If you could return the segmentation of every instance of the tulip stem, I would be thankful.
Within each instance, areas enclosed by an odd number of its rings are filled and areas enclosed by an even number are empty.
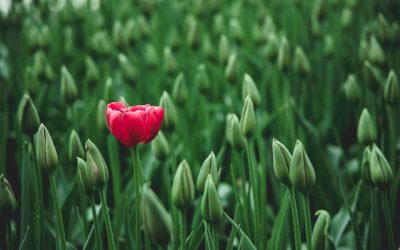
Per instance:
[[[103,249],[102,248],[101,241],[101,237],[99,224],[97,216],[95,204],[94,197],[92,197],[94,196],[90,197],[90,201],[92,213],[94,224],[95,233],[96,243],[96,248],[99,250]]]
[[[34,171],[34,185],[35,199],[36,199],[34,203],[35,211],[35,222],[37,229],[37,236],[36,234],[37,239],[37,243],[39,248],[41,247],[44,241],[43,235],[44,229],[43,230],[44,224],[44,217],[43,210],[44,212],[43,203],[43,193],[42,178],[40,168],[37,163],[36,157],[36,153],[31,153],[34,159],[34,165],[33,163]],[[35,152],[35,148],[33,143],[29,143],[32,147],[31,149]]]
[[[6,223],[7,231],[6,230],[7,238],[8,249],[13,249],[12,234],[11,225],[11,221],[9,218]]]
[[[180,250],[186,250],[186,241],[187,223],[186,218],[187,214],[187,210],[185,209],[184,208],[181,212],[181,237],[180,235],[181,244],[180,244],[181,246]]]
[[[113,232],[111,223],[108,210],[106,198],[105,191],[103,188],[101,191],[99,191],[102,209],[101,209],[103,212],[103,216],[105,220],[106,232],[107,233],[109,249],[111,250],[115,250],[116,249],[115,245]]]
[[[55,179],[53,174],[49,174],[50,183],[52,195],[53,204],[56,215],[56,224],[58,237],[57,237],[60,242],[60,248],[61,250],[65,250],[66,248],[66,240],[62,215],[59,204],[58,199],[56,184]]]
[[[383,202],[384,214],[386,222],[387,232],[390,249],[394,250],[395,248],[393,234],[393,228],[390,214],[389,202],[388,197],[388,193],[389,192],[385,191],[383,193]]]
[[[133,166],[134,184],[136,201],[135,202],[135,239],[137,246],[136,250],[137,249],[141,249],[141,233],[140,229],[141,223],[141,210],[140,212],[141,207],[140,202],[141,204],[141,195],[140,190],[143,184],[143,179],[141,175],[141,168],[140,164],[138,147],[134,147],[136,148],[133,148]]]
[[[375,191],[374,187],[371,187],[370,190],[370,197],[371,207],[370,211],[371,221],[370,231],[371,241],[371,249],[375,249],[379,248],[377,246],[377,228],[376,211],[375,192]]]
[[[219,238],[218,229],[217,225],[210,225],[211,230],[213,239],[214,247],[215,250],[219,250]]]
[[[304,197],[303,203],[304,207],[305,223],[306,237],[307,249],[310,250],[311,250],[311,230],[312,230],[310,213],[309,198],[309,194],[305,194]]]
[[[295,249],[297,250],[301,250],[301,238],[299,222],[297,207],[296,202],[295,192],[293,187],[290,187],[290,195],[291,207],[292,213],[293,227],[295,242]]]

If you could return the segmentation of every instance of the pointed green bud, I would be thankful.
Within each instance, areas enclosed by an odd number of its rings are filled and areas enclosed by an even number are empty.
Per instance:
[[[220,35],[225,31],[224,18],[224,17],[222,13],[219,13],[214,16],[213,21],[212,28],[215,35]]]
[[[218,224],[222,218],[223,216],[223,209],[212,177],[211,175],[208,175],[204,188],[204,192],[203,194],[201,206],[201,210],[203,217],[204,220],[211,224]]]
[[[110,54],[112,50],[112,47],[110,41],[109,35],[104,30],[100,30],[96,32],[91,39],[91,49],[96,53],[101,56],[106,56]]]
[[[107,78],[105,83],[104,92],[104,99],[106,102],[110,102],[114,100],[114,87],[113,80],[111,78]]]
[[[310,65],[307,57],[302,48],[298,46],[296,46],[295,51],[293,62],[293,66],[295,71],[299,73],[299,74],[306,75],[310,72]]]
[[[22,132],[23,133],[29,136],[31,136],[35,134],[37,128],[39,127],[40,121],[38,113],[32,101],[29,96],[30,95],[24,95],[21,100],[19,105],[17,114],[19,126]]]
[[[95,189],[91,182],[89,180],[89,175],[88,177],[89,170],[85,161],[82,159],[78,157],[77,158],[77,167],[76,182],[79,189],[83,194],[90,195],[94,193]]]
[[[124,54],[120,53],[118,56],[118,60],[120,64],[122,74],[125,80],[130,83],[134,83],[137,81],[139,73],[138,72],[138,71],[132,63]]]
[[[189,164],[184,159],[179,165],[176,171],[172,187],[171,193],[173,202],[175,206],[181,209],[185,209],[189,207],[193,203],[195,193],[195,189],[192,175]]]
[[[74,129],[72,131],[69,138],[68,157],[68,158],[71,163],[75,162],[76,158],[78,157],[83,158],[84,156],[84,151],[83,146],[79,137],[79,136]]]
[[[172,96],[175,102],[179,105],[184,105],[186,102],[188,98],[188,92],[187,88],[185,75],[182,73],[180,73],[177,77],[174,83],[172,91]]]
[[[210,88],[211,82],[210,84],[210,79],[207,73],[206,68],[204,64],[200,64],[197,68],[194,83],[195,81],[195,85],[197,85],[200,91],[205,92],[207,92]]]
[[[342,11],[340,19],[340,24],[343,28],[347,28],[352,22],[353,18],[353,14],[352,10],[348,8],[344,8]]]
[[[307,192],[315,185],[316,181],[316,177],[315,172],[313,166],[306,153],[303,145],[298,139],[293,152],[289,170],[290,174],[290,180],[294,188],[302,192]]]
[[[252,136],[255,132],[256,128],[256,117],[252,100],[251,100],[250,96],[247,96],[245,100],[240,119],[240,125],[243,135],[248,138]]]
[[[220,63],[222,65],[226,63],[229,57],[230,53],[230,49],[228,40],[226,36],[225,35],[221,35],[219,39],[218,50],[218,59]]]
[[[347,100],[351,102],[356,103],[360,101],[361,97],[361,90],[354,75],[353,74],[349,74],[343,86],[344,86],[344,92]]]
[[[146,19],[143,15],[139,15],[137,18],[137,23],[140,31],[141,37],[146,38],[148,38],[151,32],[151,28],[147,20]]]
[[[145,234],[153,241],[162,246],[167,246],[171,238],[172,230],[172,221],[171,217],[164,207],[162,203],[154,192],[147,186],[143,189],[141,205],[143,225]]]
[[[381,151],[376,145],[377,144],[373,144],[371,153],[370,158],[370,171],[372,183],[377,186],[381,188],[384,188],[388,186],[391,182],[393,178],[393,173],[391,168],[388,162],[385,157]]]
[[[368,145],[376,141],[377,137],[377,133],[375,123],[371,116],[369,112],[366,108],[364,108],[361,114],[358,124],[357,133],[358,142],[364,145]]]
[[[167,43],[169,47],[173,50],[179,49],[181,41],[180,40],[180,36],[176,28],[172,28],[171,32],[168,33]]]
[[[170,47],[165,47],[164,50],[164,61],[165,69],[167,73],[167,74],[171,75],[175,73],[177,73],[176,72],[178,68],[177,62],[176,62],[175,58],[172,53]]]
[[[86,156],[86,162],[88,169],[88,178],[90,185],[91,185],[97,188],[101,188],[106,185],[107,181],[108,183],[109,174],[107,166],[99,150],[95,144],[91,141],[88,139],[86,142],[85,146]]]
[[[145,60],[146,64],[152,68],[156,68],[159,63],[160,58],[159,57],[155,48],[152,44],[148,44],[145,48]]]
[[[139,26],[137,22],[134,18],[132,18],[128,20],[125,26],[125,30],[128,41],[132,41],[136,42],[140,40],[141,36],[141,32],[139,28]]]
[[[32,68],[35,75],[40,79],[52,80],[54,75],[52,69],[44,52],[42,51],[38,51],[34,54],[33,59],[33,64]]]
[[[362,159],[361,164],[361,176],[364,182],[371,186],[373,185],[370,172],[370,161],[371,151],[370,146],[366,146],[364,150]]]
[[[163,160],[167,159],[168,156],[170,151],[168,142],[163,132],[160,130],[156,137],[154,139],[151,143],[151,149],[156,158]]]
[[[316,216],[318,216],[317,220],[316,220],[312,234],[311,244],[312,246],[311,250],[329,250],[333,249],[332,247],[332,243],[330,240],[329,231],[329,227],[331,219],[330,215],[327,211],[323,210],[319,210],[316,212]]]
[[[239,118],[234,114],[229,115],[228,113],[227,120],[227,134],[226,134],[228,142],[232,143],[231,144],[236,150],[241,151],[245,146],[246,140],[241,130]]]
[[[47,129],[44,124],[41,124],[36,134],[36,155],[38,166],[48,174],[52,174],[56,168],[58,164],[58,157],[57,152],[52,139]]]
[[[3,214],[13,212],[16,208],[17,204],[15,196],[10,184],[3,174],[1,174],[0,177],[0,214]]]
[[[281,41],[280,42],[278,53],[278,57],[277,62],[278,66],[280,69],[285,71],[289,69],[290,65],[291,58],[290,57],[290,51],[289,44],[286,38],[287,37],[282,37]]]
[[[170,96],[167,91],[164,91],[162,96],[160,100],[160,106],[163,107],[164,111],[164,123],[166,128],[168,129],[172,129],[176,127],[178,117],[177,116],[177,111],[173,102]]]
[[[262,49],[262,53],[264,57],[271,60],[275,60],[277,58],[279,49],[279,41],[277,35],[274,33],[270,33],[272,34],[268,34],[267,38],[267,42],[265,46]]]
[[[122,48],[128,44],[128,38],[124,28],[120,21],[118,21],[114,22],[112,33],[114,43],[117,47]]]
[[[199,44],[199,31],[198,24],[195,18],[193,17],[187,20],[187,34],[186,38],[188,45],[194,49],[198,48]]]
[[[380,13],[376,21],[376,31],[381,41],[388,41],[390,37],[390,32],[391,28],[385,17]]]
[[[107,131],[107,126],[108,128],[106,117],[106,104],[104,100],[100,100],[97,106],[97,112],[96,121],[98,129],[103,132]]]
[[[289,172],[291,160],[291,155],[287,148],[280,142],[276,139],[274,138],[272,143],[273,157],[273,166],[276,177],[282,182],[287,185],[290,186],[290,179]]]
[[[78,95],[78,91],[76,86],[75,81],[72,76],[68,70],[64,65],[61,70],[61,94],[65,102],[69,104],[73,103],[76,99]]]
[[[240,43],[243,39],[244,35],[244,32],[242,27],[238,19],[234,18],[229,21],[229,32],[231,37],[236,41]]]
[[[31,67],[28,66],[26,69],[25,74],[25,87],[29,94],[34,97],[37,93],[40,88],[38,79],[37,78]]]
[[[244,103],[247,96],[251,96],[250,97],[255,106],[259,106],[261,99],[259,91],[254,81],[250,75],[245,73],[242,88],[242,99]]]
[[[381,64],[384,63],[385,59],[385,55],[383,50],[381,46],[375,36],[371,36],[369,42],[369,48],[367,52],[367,56],[369,60],[373,63]]]
[[[232,113],[228,113],[226,116],[226,121],[225,132],[225,136],[227,140],[231,145],[232,143],[232,136],[231,125],[231,121],[236,115]]]
[[[375,92],[375,91],[379,90],[382,81],[382,77],[381,73],[379,69],[372,65],[367,61],[364,61],[363,70],[364,79],[367,83],[370,89]]]
[[[214,152],[212,151],[202,164],[200,171],[198,175],[197,182],[196,187],[197,185],[197,190],[200,192],[204,191],[204,188],[208,175],[210,175],[215,183],[218,183],[218,176],[217,161]]]
[[[392,70],[391,70],[388,76],[384,89],[384,98],[386,102],[390,105],[396,105],[399,99],[399,90],[397,77],[394,71]]]
[[[96,64],[93,59],[89,56],[87,57],[86,58],[85,63],[86,67],[85,80],[86,81],[90,83],[95,83],[100,80],[100,75],[99,70]]]
[[[333,35],[327,34],[324,38],[324,50],[323,48],[324,53],[326,56],[330,56],[334,53],[335,49],[335,45],[334,40],[332,36]]]
[[[215,46],[212,42],[210,36],[207,34],[203,34],[202,39],[201,46],[202,52],[209,60],[214,62],[216,59],[216,55],[217,57]]]

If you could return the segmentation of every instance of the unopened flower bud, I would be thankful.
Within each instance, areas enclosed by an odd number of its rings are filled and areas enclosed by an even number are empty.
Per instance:
[[[170,47],[166,47],[165,49],[164,47],[164,63],[166,71],[169,75],[176,73],[178,66],[174,56],[173,55],[171,51]]]
[[[85,146],[86,156],[86,162],[88,169],[88,178],[90,185],[91,185],[97,188],[101,188],[107,183],[109,176],[109,174],[107,166],[99,150],[95,144],[88,139],[86,142]]]
[[[388,187],[393,178],[393,173],[391,168],[388,162],[385,157],[381,151],[376,145],[377,144],[373,144],[371,153],[370,158],[370,171],[372,183],[377,186],[383,188]]]
[[[192,174],[189,166],[186,160],[183,160],[179,165],[176,171],[172,187],[171,193],[173,202],[175,206],[181,209],[184,209],[189,207],[193,201],[194,197],[195,191]]]
[[[379,70],[379,69],[372,65],[367,61],[364,61],[363,70],[364,79],[367,83],[370,89],[375,92],[376,91],[380,88],[382,80],[382,76],[380,71]]]
[[[187,22],[187,34],[186,38],[188,45],[194,49],[198,48],[199,44],[199,31],[198,24],[195,18],[193,17],[194,18],[189,18]]]
[[[201,208],[202,213],[204,220],[211,224],[216,224],[222,219],[223,215],[223,209],[212,177],[211,175],[208,175],[204,188],[204,191],[202,199]]]
[[[2,214],[12,212],[16,209],[17,203],[12,189],[11,186],[3,174],[1,174],[0,177],[0,214]]]
[[[260,104],[261,100],[260,94],[258,89],[254,81],[250,75],[245,73],[242,88],[242,97],[243,103],[248,95],[251,99],[255,106],[257,106]]]
[[[145,48],[145,60],[146,64],[152,68],[156,68],[159,63],[160,59],[155,48],[152,44],[148,44]]]
[[[335,51],[335,47],[334,40],[332,36],[333,35],[327,34],[329,35],[325,35],[324,40],[324,48],[323,50],[325,55],[327,56],[331,56]]]
[[[128,44],[128,38],[126,32],[125,34],[125,30],[120,21],[116,21],[113,26],[112,34],[114,43],[117,47],[122,48]]]
[[[169,149],[169,145],[167,140],[165,136],[162,131],[159,131],[159,132],[152,142],[151,143],[151,149],[156,158],[162,160],[166,159],[169,154],[170,150]]]
[[[285,71],[289,69],[290,65],[290,60],[291,62],[290,55],[290,51],[289,44],[286,38],[287,37],[283,37],[280,42],[278,53],[278,57],[277,62],[278,66],[280,69]]]
[[[292,157],[290,165],[290,180],[294,188],[302,192],[306,192],[310,190],[314,186],[316,181],[316,177],[315,172],[313,166],[306,153],[302,143],[298,140],[296,143]]]
[[[207,73],[206,68],[204,64],[200,64],[197,68],[196,74],[195,77],[195,83],[202,92],[205,92],[209,90],[210,88],[210,79]]]
[[[76,86],[75,81],[72,76],[68,70],[64,65],[61,70],[61,94],[66,103],[70,104],[73,103],[76,99],[78,95],[77,87]]]
[[[100,80],[100,75],[99,70],[96,64],[92,58],[91,57],[87,57],[85,62],[86,66],[85,81],[87,81],[89,83],[95,83]]]
[[[165,246],[168,244],[171,238],[172,230],[172,221],[171,217],[155,193],[148,187],[144,187],[143,191],[141,204],[143,225],[145,234],[153,241],[160,245]]]
[[[367,146],[364,150],[362,159],[361,164],[361,176],[364,182],[368,183],[367,184],[372,186],[373,185],[370,172],[370,161],[371,151],[370,146]]]
[[[34,97],[37,93],[40,87],[39,88],[39,83],[37,78],[31,67],[28,66],[26,69],[25,74],[25,87],[29,94]]]
[[[247,96],[245,100],[240,119],[240,124],[243,135],[248,138],[252,136],[255,132],[256,126],[256,117],[252,100],[251,100],[250,96]]]
[[[310,65],[307,57],[301,47],[297,46],[295,49],[294,59],[293,60],[293,64],[294,70],[300,74],[305,75],[307,75],[310,71]]]
[[[100,100],[97,106],[97,113],[96,120],[97,126],[99,130],[100,131],[104,132],[106,131],[108,126],[107,125],[106,114],[105,116],[106,108],[106,104],[104,100]]]
[[[353,14],[352,10],[348,8],[344,8],[342,11],[340,19],[340,25],[344,28],[348,28],[351,23],[353,19]]]
[[[229,43],[227,38],[225,35],[221,35],[219,39],[218,50],[218,59],[221,64],[225,64],[227,62],[230,52]]]
[[[311,245],[312,245],[311,249],[314,250],[328,250],[333,249],[329,234],[329,227],[331,219],[330,215],[327,211],[323,210],[319,210],[315,213],[318,217],[315,223],[314,228],[312,234]]]
[[[361,144],[368,145],[376,141],[377,137],[377,133],[374,120],[372,118],[370,114],[366,108],[364,108],[361,114],[358,124],[357,132],[357,136],[358,140]]]
[[[235,149],[239,151],[243,149],[245,146],[246,140],[242,132],[239,119],[235,114],[231,114],[230,116],[227,116],[227,134],[226,132],[227,139]]]
[[[239,66],[236,54],[235,53],[231,53],[228,60],[227,65],[225,69],[225,75],[229,82],[231,82],[231,83],[237,80],[239,76]]]
[[[240,43],[243,39],[244,35],[244,32],[242,27],[238,19],[234,18],[229,21],[229,32],[231,37],[236,41]]]
[[[177,77],[174,83],[172,91],[172,96],[175,102],[179,105],[184,105],[186,102],[188,98],[188,93],[186,83],[186,79],[184,74],[182,73],[180,73]]]
[[[384,63],[385,59],[385,55],[383,50],[381,46],[375,36],[371,36],[369,42],[369,48],[367,52],[367,56],[369,60],[373,63],[381,64]]]
[[[354,75],[353,74],[349,74],[344,84],[344,92],[346,97],[348,101],[355,103],[360,101],[361,97],[361,91],[356,79]]]
[[[89,180],[89,175],[88,177],[89,171],[89,170],[85,161],[82,159],[78,157],[77,158],[77,167],[76,182],[79,189],[83,194],[90,195],[95,191],[95,189],[91,182]]]
[[[218,183],[218,174],[217,163],[216,158],[214,152],[211,152],[207,158],[206,158],[201,167],[197,180],[197,190],[200,192],[204,191],[204,188],[208,175],[210,175],[215,183]]]
[[[77,157],[83,158],[84,156],[84,151],[83,146],[79,137],[79,136],[74,129],[72,131],[69,138],[68,157],[68,158],[70,162],[74,162],[75,161]]]
[[[111,78],[107,78],[106,83],[105,81],[104,94],[104,99],[106,102],[110,102],[115,99],[114,94],[114,89],[113,82]]]
[[[121,71],[124,78],[127,82],[134,83],[137,81],[138,76],[138,72],[137,70],[128,58],[123,54],[119,54],[118,56],[118,60],[120,64],[121,68]]]
[[[22,132],[23,133],[27,135],[32,136],[36,131],[40,123],[40,121],[38,113],[32,101],[28,95],[24,95],[20,102],[17,113],[19,125]]]
[[[91,39],[91,49],[96,53],[99,55],[104,56],[106,56],[110,54],[112,50],[112,45],[111,47],[110,39],[108,35],[104,30],[100,30],[95,33]]]
[[[36,137],[36,155],[38,166],[47,173],[49,174],[53,173],[56,168],[58,164],[58,157],[57,152],[52,139],[45,125],[41,124],[37,132]]]
[[[164,111],[164,123],[167,129],[171,129],[175,127],[177,123],[177,111],[173,102],[168,92],[164,91],[162,96],[160,100],[160,106],[163,107]]]
[[[285,184],[289,186],[290,184],[290,179],[289,172],[291,160],[291,155],[287,148],[280,142],[276,139],[274,138],[272,143],[273,157],[273,166],[275,174],[278,179]]]
[[[388,76],[384,89],[384,98],[386,102],[390,105],[394,105],[398,102],[399,98],[399,90],[397,77],[394,71],[392,70],[391,70]]]

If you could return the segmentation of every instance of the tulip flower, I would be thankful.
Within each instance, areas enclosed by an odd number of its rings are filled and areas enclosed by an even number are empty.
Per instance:
[[[107,105],[106,115],[109,128],[114,137],[127,147],[135,147],[137,144],[148,143],[153,140],[160,130],[164,116],[164,111],[162,107],[146,105],[141,105],[129,107],[120,102],[113,102]]]

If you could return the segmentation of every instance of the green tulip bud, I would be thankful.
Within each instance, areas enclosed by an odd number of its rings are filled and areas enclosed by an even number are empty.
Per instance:
[[[373,185],[371,177],[370,168],[370,161],[371,151],[370,146],[367,146],[364,150],[361,165],[361,176],[364,182],[368,183],[367,184],[372,186]]]
[[[360,101],[361,97],[361,90],[354,75],[353,74],[349,74],[344,84],[344,92],[346,97],[348,101],[356,103]]]
[[[204,191],[204,187],[208,176],[210,175],[215,183],[218,183],[218,176],[217,161],[214,152],[211,152],[207,158],[205,160],[202,165],[200,169],[197,180],[197,190],[200,192]]]
[[[219,13],[214,16],[213,21],[212,28],[215,35],[221,35],[225,30],[224,20],[224,16],[220,13]]]
[[[42,79],[52,80],[54,76],[53,71],[50,65],[46,56],[43,51],[38,51],[34,54],[33,59],[33,65],[32,67],[34,74],[40,79],[44,78]]]
[[[179,105],[184,105],[186,102],[188,98],[188,94],[186,82],[186,79],[183,73],[180,73],[177,77],[174,83],[172,91],[172,96],[175,102]]]
[[[159,57],[155,48],[152,44],[148,44],[145,48],[145,60],[146,64],[152,68],[156,68],[159,63],[160,58]]]
[[[139,15],[137,18],[137,23],[140,31],[141,37],[146,38],[148,38],[151,32],[151,29],[149,24],[145,17],[143,15]]]
[[[114,43],[117,47],[122,48],[128,44],[128,38],[124,28],[120,21],[115,21],[117,22],[114,22],[112,33],[113,33],[113,39]]]
[[[36,131],[40,123],[40,122],[39,116],[37,110],[29,96],[30,95],[24,95],[20,102],[17,114],[19,126],[22,132],[23,133],[27,135],[32,136]]]
[[[145,234],[153,241],[160,245],[165,246],[169,243],[171,237],[172,231],[172,221],[170,216],[159,199],[153,191],[148,187],[144,187],[143,191],[141,204],[143,225]]]
[[[162,106],[164,110],[164,123],[167,129],[172,129],[176,127],[178,117],[177,116],[177,111],[173,102],[168,92],[164,91],[162,96],[160,100],[160,106]]]
[[[278,57],[277,62],[278,66],[280,69],[285,71],[289,69],[290,65],[290,60],[291,62],[290,55],[290,50],[288,41],[287,41],[286,37],[282,37],[282,38],[280,42],[278,53]]]
[[[228,80],[228,81],[233,82],[237,80],[239,76],[239,66],[236,54],[234,53],[232,53],[229,57],[227,65],[225,69],[225,75]]]
[[[26,69],[25,74],[25,87],[29,94],[34,97],[37,93],[39,89],[39,82],[36,76],[31,67],[28,66]]]
[[[69,140],[68,157],[70,162],[74,162],[75,161],[77,157],[84,157],[84,150],[80,139],[78,135],[75,130],[72,130],[71,134],[70,135]]]
[[[386,188],[384,187],[390,186],[389,185],[393,178],[393,173],[391,168],[388,162],[383,154],[380,150],[376,145],[377,144],[373,144],[371,153],[370,158],[370,171],[372,183],[377,186],[381,188]]]
[[[268,59],[275,60],[277,57],[279,49],[279,41],[277,35],[274,33],[270,33],[267,37],[267,44],[263,47],[262,52],[263,56]]]
[[[76,99],[78,95],[78,91],[76,86],[75,81],[72,76],[68,70],[64,65],[61,70],[61,94],[65,101],[65,102],[69,104],[73,103]]]
[[[247,96],[251,96],[250,97],[255,106],[257,106],[260,104],[261,100],[260,94],[258,89],[252,78],[249,74],[245,74],[244,77],[242,88],[242,99],[244,103]]]
[[[218,59],[220,63],[222,65],[226,63],[229,57],[230,53],[230,49],[228,40],[226,36],[225,35],[221,35],[219,39],[218,50]]]
[[[1,174],[0,177],[0,214],[2,214],[12,212],[16,209],[17,203],[12,189],[11,186],[3,174]]]
[[[380,88],[381,85],[382,77],[381,73],[378,68],[377,68],[369,63],[368,61],[364,61],[363,70],[364,79],[367,83],[371,90],[375,92],[376,91]]]
[[[239,118],[234,114],[229,115],[228,113],[227,120],[227,134],[226,132],[227,139],[235,149],[239,151],[243,149],[245,146],[246,140],[241,130]]]
[[[164,63],[166,71],[169,75],[176,73],[178,66],[174,56],[172,55],[170,47],[165,47],[164,50]]]
[[[85,61],[86,66],[85,81],[89,82],[90,83],[95,83],[100,80],[100,75],[99,70],[96,64],[92,58],[88,56]]]
[[[125,26],[125,31],[128,41],[139,41],[141,37],[141,32],[139,28],[139,26],[136,20],[132,18],[128,20]]]
[[[110,101],[114,100],[114,89],[113,82],[111,78],[107,78],[106,83],[105,81],[104,94],[104,99],[106,102],[110,102]]]
[[[95,189],[91,182],[89,180],[89,174],[88,176],[89,170],[85,161],[82,159],[78,157],[77,158],[77,167],[76,182],[79,189],[83,194],[90,195],[94,193]]]
[[[377,63],[380,64],[384,63],[385,59],[385,55],[383,50],[381,46],[375,36],[371,36],[369,42],[369,47],[367,52],[367,56],[369,60],[373,63]]]
[[[272,143],[273,157],[273,165],[275,174],[278,179],[285,184],[289,186],[290,186],[290,179],[289,172],[291,160],[291,155],[287,148],[280,142],[276,139],[274,138]]]
[[[225,135],[226,138],[229,143],[232,144],[232,137],[231,124],[231,120],[232,120],[235,115],[236,117],[236,115],[232,113],[228,113],[226,116],[226,120]]]
[[[329,237],[329,227],[331,218],[329,213],[327,211],[323,210],[319,210],[315,213],[318,217],[314,226],[311,242],[312,250],[328,250],[333,249],[332,244]]]
[[[104,132],[106,131],[108,126],[107,123],[105,112],[106,112],[106,104],[104,100],[100,100],[97,106],[97,115],[96,119],[98,130]]]
[[[159,132],[152,142],[151,143],[151,149],[156,158],[163,160],[167,158],[169,154],[170,151],[168,142],[163,132],[161,131],[159,131]]]
[[[96,53],[101,56],[106,56],[110,54],[112,50],[112,47],[108,35],[104,30],[100,30],[95,33],[91,39],[91,49]]]
[[[293,64],[294,70],[300,74],[305,75],[307,75],[310,71],[310,65],[307,57],[301,47],[297,46],[296,45],[294,58],[293,60]]]
[[[344,28],[348,28],[351,23],[353,19],[353,14],[352,10],[348,8],[344,8],[342,11],[340,19],[340,25]]]
[[[389,74],[385,85],[384,92],[384,98],[386,102],[390,105],[394,105],[398,102],[399,98],[399,90],[397,77],[394,71],[392,69]]]
[[[364,108],[361,114],[358,124],[357,132],[357,136],[358,140],[361,144],[368,145],[376,141],[377,137],[377,133],[376,129],[375,124],[370,114],[366,108]]]
[[[207,92],[210,88],[211,82],[210,84],[210,79],[207,73],[206,68],[204,64],[200,64],[197,68],[194,82],[202,92]]]
[[[169,47],[173,50],[175,50],[179,48],[180,46],[180,36],[176,28],[173,28],[168,34],[167,43]]]
[[[192,174],[189,166],[186,160],[183,160],[179,165],[176,171],[172,187],[171,196],[172,194],[172,200],[175,206],[183,210],[189,207],[194,200],[195,190]]]
[[[289,170],[290,180],[294,188],[302,192],[306,192],[310,190],[314,186],[316,181],[316,177],[315,172],[313,166],[306,153],[302,143],[298,140],[297,140],[292,157]]]
[[[188,45],[194,49],[198,48],[199,44],[199,33],[198,24],[195,18],[193,17],[187,19],[187,34],[186,38]]]
[[[252,136],[255,132],[256,126],[256,117],[252,100],[251,100],[250,96],[247,96],[245,100],[241,115],[240,121],[240,125],[243,135],[248,138]]]
[[[58,164],[58,157],[57,152],[52,139],[47,129],[44,125],[45,124],[40,124],[39,128],[36,134],[36,155],[38,166],[42,169],[48,174],[52,174],[56,168]]]
[[[96,188],[101,188],[106,185],[107,181],[108,181],[109,175],[108,169],[106,163],[103,158],[99,150],[95,144],[91,141],[88,139],[86,142],[85,146],[86,156],[86,162],[88,169],[88,178],[90,185],[94,186]]]
[[[332,35],[328,34],[324,36],[324,50],[323,48],[324,53],[326,56],[330,56],[334,53],[335,49],[334,39],[333,39]]]
[[[240,43],[243,39],[244,35],[244,32],[242,27],[238,19],[234,18],[229,21],[229,32],[231,37],[235,40]]]
[[[215,47],[211,40],[210,36],[207,34],[203,34],[202,39],[201,46],[202,52],[206,57],[207,58],[211,61],[215,61],[216,59],[216,54]]]
[[[204,220],[211,224],[218,224],[218,222],[222,219],[223,215],[223,209],[212,177],[211,175],[208,175],[204,188],[204,192],[203,194],[201,206],[201,210],[203,217]]]
[[[390,40],[390,34],[391,28],[385,17],[380,13],[376,21],[376,31],[381,41],[386,41]]]
[[[134,83],[136,82],[138,78],[138,74],[139,74],[136,68],[135,67],[127,57],[123,54],[119,54],[118,56],[118,60],[120,64],[122,74],[125,80],[129,82]]]

